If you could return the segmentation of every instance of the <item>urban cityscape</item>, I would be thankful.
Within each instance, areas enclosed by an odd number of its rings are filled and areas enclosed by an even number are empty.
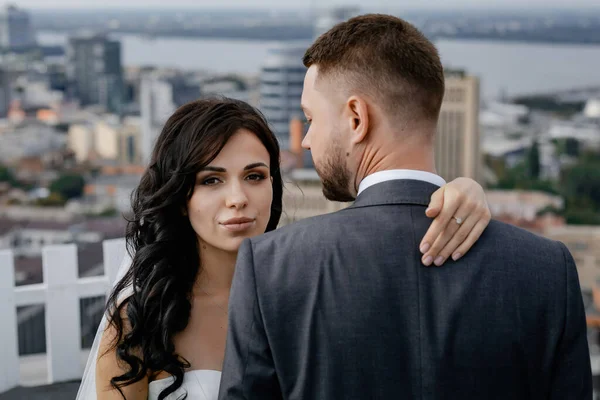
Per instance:
[[[78,279],[104,276],[107,252],[104,242],[123,238],[131,195],[147,165],[154,142],[167,118],[181,105],[196,99],[223,95],[250,103],[264,114],[280,142],[285,184],[282,225],[341,209],[347,205],[326,201],[309,152],[300,147],[306,129],[300,103],[305,71],[301,57],[311,41],[337,23],[369,10],[352,4],[296,10],[143,10],[139,11],[45,10],[23,8],[18,3],[5,6],[0,12],[0,271],[14,265],[14,283],[0,282],[0,294],[17,299],[15,331],[19,376],[5,384],[0,379],[0,399],[30,398],[27,389],[53,384],[70,394],[58,398],[75,398],[78,376],[62,379],[48,369],[50,313],[42,303],[19,300],[27,289],[45,283],[45,246],[73,244]],[[587,312],[588,334],[596,392],[600,389],[600,273],[600,74],[600,8],[591,9],[487,12],[481,9],[464,12],[443,10],[389,11],[414,23],[438,45],[446,73],[446,89],[436,137],[436,168],[447,181],[463,176],[474,179],[484,187],[493,218],[566,244],[575,259]],[[81,372],[104,309],[105,295],[81,298],[77,306],[81,332]],[[10,250],[10,264],[3,264],[2,250]],[[15,368],[0,364],[0,372]]]

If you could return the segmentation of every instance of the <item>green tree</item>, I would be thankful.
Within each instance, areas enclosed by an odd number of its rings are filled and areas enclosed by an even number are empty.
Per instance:
[[[111,217],[118,216],[119,214],[118,210],[114,208],[108,208],[98,213],[88,213],[87,212],[86,217],[91,218],[96,218]]]
[[[583,158],[576,164],[564,171],[562,175],[562,192],[566,199],[572,203],[592,208],[596,211],[600,211],[600,160],[596,160]]]
[[[5,166],[1,165],[0,166],[0,182],[7,182],[13,185],[17,182],[16,178],[12,171],[12,170]]]
[[[561,193],[565,200],[565,217],[567,223],[572,224],[600,225],[600,159],[597,155],[591,154],[583,154],[580,158],[578,163],[569,168],[564,170],[561,175]]]
[[[494,174],[497,179],[500,180],[505,177],[507,168],[505,160],[501,157],[495,157],[488,154],[484,156],[484,162],[487,168],[489,168]]]
[[[56,207],[63,206],[66,202],[62,195],[58,193],[54,192],[52,192],[48,197],[39,199],[36,202],[37,205],[44,207]]]
[[[578,140],[573,138],[567,138],[565,141],[565,153],[570,156],[577,157],[580,155],[580,144]]]
[[[534,190],[556,195],[560,194],[556,187],[555,183],[549,180],[542,180],[531,177],[530,166],[529,160],[518,164],[511,168],[505,169],[503,176],[501,176],[495,188],[506,190]]]
[[[535,180],[539,179],[540,171],[540,161],[539,146],[537,141],[534,142],[528,152],[527,157],[527,161],[528,175],[531,179]]]
[[[83,176],[76,174],[64,174],[51,183],[49,190],[59,194],[66,200],[79,197],[83,194],[85,183]]]
[[[573,157],[579,157],[581,154],[580,148],[580,144],[578,140],[573,138],[567,138],[565,139],[553,139],[552,142],[555,146],[557,155],[567,155]]]
[[[528,189],[530,185],[530,180],[528,177],[527,168],[527,164],[524,162],[520,162],[514,166],[506,169],[504,175],[500,178],[498,183],[497,188],[509,190],[514,189]]]
[[[565,202],[565,207],[561,213],[565,218],[568,224],[600,225],[600,154],[593,152],[586,152],[579,154],[577,163],[561,171],[561,176],[558,182],[543,180],[535,177],[535,159],[540,157],[538,153],[537,157],[532,147],[525,160],[511,168],[506,168],[496,187],[500,189],[517,190],[534,190],[562,196]],[[568,145],[566,141],[561,141],[562,149],[572,151],[576,148],[574,142]]]
[[[565,222],[570,225],[600,225],[600,213],[596,212],[592,210],[586,210],[570,209],[564,213]]]
[[[98,214],[99,217],[109,217],[118,216],[119,214],[117,209],[113,208],[109,208],[103,211]]]

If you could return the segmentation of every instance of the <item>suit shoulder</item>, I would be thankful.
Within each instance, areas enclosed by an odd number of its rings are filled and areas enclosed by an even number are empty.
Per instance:
[[[343,209],[335,212],[316,216],[303,219],[278,228],[275,230],[264,234],[252,239],[253,244],[259,244],[271,241],[284,241],[290,238],[298,238],[299,235],[304,235],[309,232],[311,237],[316,239],[323,235],[331,236],[332,229],[341,228],[339,222],[348,219],[351,209]],[[327,230],[322,229],[327,226]]]
[[[564,243],[544,237],[519,227],[498,221],[492,220],[480,238],[479,242],[497,250],[501,250],[507,254],[517,255],[526,259],[537,258],[535,259],[543,258],[549,260],[555,265],[564,265],[566,258],[571,256]]]
[[[557,242],[522,228],[496,220],[491,220],[486,230],[487,233],[491,235],[499,235],[506,239],[511,239],[542,244],[557,244]]]

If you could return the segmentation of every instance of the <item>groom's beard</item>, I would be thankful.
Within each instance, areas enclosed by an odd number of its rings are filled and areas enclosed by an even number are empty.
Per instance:
[[[349,202],[356,199],[349,191],[349,186],[351,178],[349,172],[346,167],[346,161],[343,155],[342,149],[334,142],[327,154],[331,155],[324,161],[322,166],[318,166],[315,162],[315,168],[322,182],[322,188],[324,196],[329,200],[340,202]]]

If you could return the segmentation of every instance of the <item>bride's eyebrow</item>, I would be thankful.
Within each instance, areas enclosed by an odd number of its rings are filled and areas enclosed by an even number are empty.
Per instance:
[[[209,171],[216,172],[226,172],[226,169],[221,167],[210,166],[206,166],[206,167],[201,168],[199,172]]]
[[[249,170],[254,168],[261,167],[270,168],[265,163],[261,162],[258,162],[250,164],[245,167],[244,166],[244,170]]]
[[[223,173],[227,171],[225,168],[213,166],[208,166],[201,168],[199,172],[211,171],[212,172],[219,172]],[[254,168],[261,167],[269,168],[268,165],[262,162],[258,162],[254,163],[251,163],[244,167],[244,170],[249,170]]]

